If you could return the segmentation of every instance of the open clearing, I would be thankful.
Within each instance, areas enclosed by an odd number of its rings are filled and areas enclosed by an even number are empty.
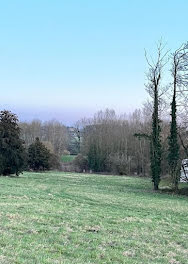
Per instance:
[[[62,155],[61,160],[63,163],[69,163],[73,161],[75,159],[76,155]]]
[[[151,190],[151,183],[149,179],[127,177],[52,172],[48,173],[25,173],[18,178],[0,177],[0,184],[1,189],[0,196],[0,264],[12,263],[45,264],[70,264],[113,263],[150,264],[154,263],[187,264],[188,256],[188,197],[169,194],[155,193]]]

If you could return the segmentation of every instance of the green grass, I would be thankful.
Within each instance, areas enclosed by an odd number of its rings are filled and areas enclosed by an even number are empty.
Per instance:
[[[64,155],[61,157],[61,161],[65,163],[67,163],[71,162],[75,159],[76,155]]]
[[[20,264],[24,263],[33,264],[97,264],[108,263],[117,264],[121,263],[132,264],[179,264],[186,264],[188,259],[188,197],[161,193],[156,193],[151,190],[151,184],[149,179],[125,177],[96,175],[52,172],[48,173],[25,173],[18,178],[0,177],[0,264],[16,263]]]

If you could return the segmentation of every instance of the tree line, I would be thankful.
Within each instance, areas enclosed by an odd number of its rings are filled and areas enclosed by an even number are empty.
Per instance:
[[[40,141],[41,140],[37,137],[33,140],[31,144],[26,145],[25,141],[22,139],[23,135],[20,128],[17,116],[9,111],[5,110],[0,112],[0,175],[11,175],[16,174],[17,176],[25,170],[43,171],[50,169],[56,169],[60,167],[60,163],[58,157],[51,148],[50,148]]]
[[[120,174],[129,174],[135,171],[136,174],[150,172],[152,179],[154,190],[158,190],[162,174],[170,173],[173,188],[177,191],[179,182],[181,163],[181,159],[186,158],[188,153],[187,135],[188,121],[187,115],[188,105],[188,43],[183,44],[173,53],[169,54],[169,52],[164,50],[164,45],[159,42],[155,59],[146,57],[148,69],[146,89],[151,98],[149,105],[144,110],[142,114],[146,111],[147,117],[149,116],[150,120],[144,118],[140,115],[137,120],[134,120],[134,115],[127,120],[123,118],[117,118],[114,111],[99,112],[94,118],[83,123],[83,134],[82,151],[88,160],[88,166],[95,171],[114,171]],[[169,78],[171,79],[169,83],[164,84],[165,75],[168,71],[163,68],[168,64],[170,74]],[[133,139],[133,135],[138,138],[137,142]],[[147,113],[147,109],[150,109],[150,113]]]
[[[146,85],[146,89],[151,99],[145,103],[141,109],[137,109],[131,114],[118,116],[114,110],[108,109],[96,113],[93,118],[80,120],[74,126],[70,128],[55,120],[44,122],[37,120],[30,122],[19,122],[16,116],[12,113],[8,111],[1,111],[0,116],[0,174],[6,175],[14,173],[17,175],[25,169],[42,170],[61,167],[60,160],[61,156],[65,154],[72,154],[77,155],[74,161],[75,165],[80,167],[83,171],[90,170],[96,172],[105,172],[123,175],[140,175],[144,176],[151,175],[153,183],[154,189],[158,191],[161,175],[170,174],[174,189],[178,189],[179,173],[181,165],[181,159],[188,157],[188,139],[187,134],[188,114],[188,99],[187,95],[188,77],[188,45],[184,44],[172,54],[165,52],[164,47],[160,41],[157,48],[156,59],[146,57],[148,67],[148,71]],[[170,72],[170,82],[165,84],[164,80],[167,72]],[[164,69],[169,65],[169,71]]]
[[[68,148],[69,140],[69,135],[67,127],[61,123],[55,120],[52,120],[47,122],[43,122],[39,120],[34,120],[30,122],[19,122],[20,131],[20,135],[24,142],[27,148],[31,143],[33,143],[37,137],[41,141],[42,141],[45,146],[52,152],[59,156],[60,156],[64,153],[62,152]]]

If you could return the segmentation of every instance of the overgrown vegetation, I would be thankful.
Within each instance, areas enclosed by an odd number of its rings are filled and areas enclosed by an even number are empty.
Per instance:
[[[88,169],[88,161],[87,157],[82,155],[83,154],[78,154],[73,161],[73,163],[80,171],[81,172],[87,171]]]

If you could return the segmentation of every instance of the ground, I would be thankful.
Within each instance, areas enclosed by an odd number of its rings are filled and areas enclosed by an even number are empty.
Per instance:
[[[168,264],[186,264],[188,257],[188,197],[170,194],[153,192],[150,180],[141,178],[69,173],[52,172],[48,173],[25,173],[18,178],[0,177],[0,255],[0,264],[21,264],[25,263],[32,264],[98,264],[107,263],[117,264],[121,263],[132,264]]]
[[[69,163],[73,161],[75,159],[76,155],[62,155],[61,160],[63,163]]]

